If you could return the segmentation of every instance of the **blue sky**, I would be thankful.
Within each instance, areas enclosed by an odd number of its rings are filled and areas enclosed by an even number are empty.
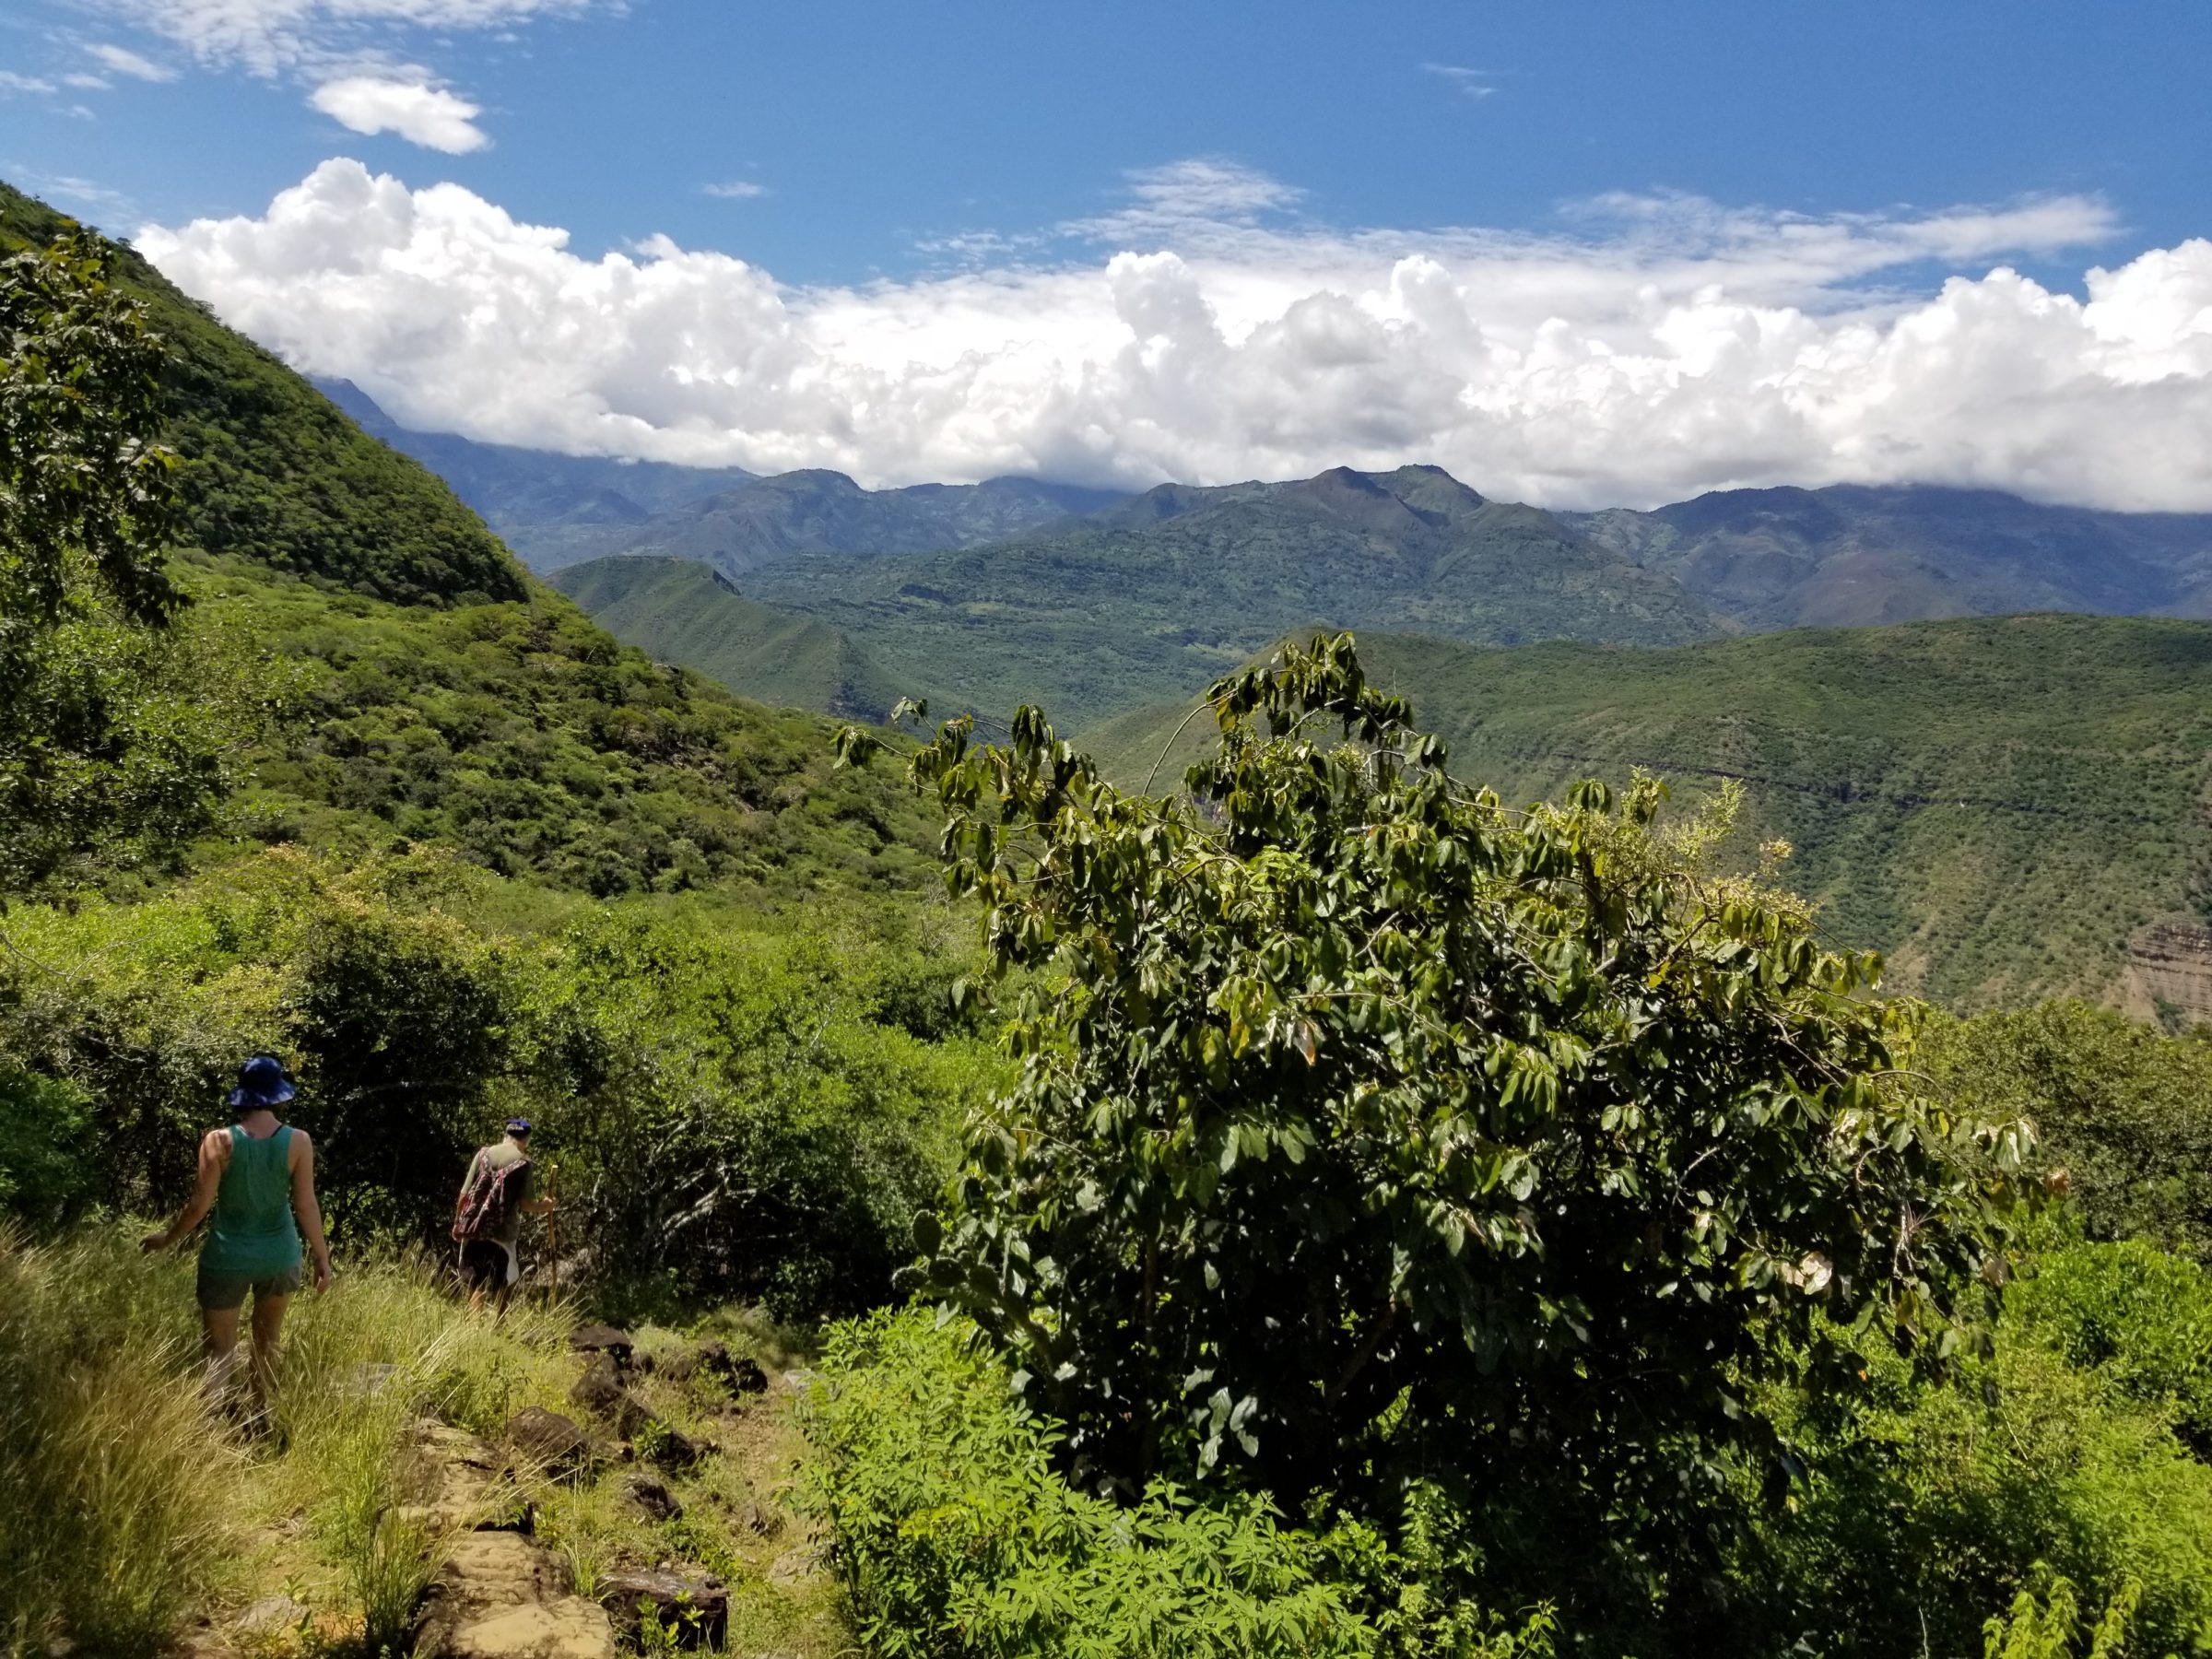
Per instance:
[[[2044,336],[2034,295],[2008,300],[2052,368],[2037,394],[2055,398],[2088,372],[2143,421],[2189,422],[2204,406],[2140,387],[2198,371],[2194,241],[2212,233],[2212,7],[2198,4],[1512,4],[750,5],[656,0],[17,0],[0,24],[0,171],[110,229],[152,235],[173,276],[308,366],[351,372],[414,418],[532,442],[701,459],[836,464],[882,482],[994,467],[1135,481],[1180,466],[1236,475],[1335,454],[1486,466],[1528,496],[1568,501],[1762,478],[1909,473],[2142,505],[2212,505],[2176,429],[2124,477],[2060,454],[2075,434],[2023,433],[1989,456],[1928,440],[1942,394],[1906,419],[1853,429],[1845,416],[1898,379],[1853,329],[1874,325],[1898,348],[1900,306],[2009,266],[2044,295],[2089,301],[2072,345]],[[404,315],[365,330],[335,312],[423,305],[406,280],[469,241],[447,282],[493,285],[557,229],[574,261],[503,302],[541,306],[610,253],[677,285],[665,250],[738,260],[771,287],[756,292],[725,267],[691,272],[726,314],[757,312],[743,336],[645,320],[622,363],[503,395],[478,360],[549,342],[428,343]],[[1582,453],[1550,465],[1499,431],[1571,406],[1544,356],[1537,279],[1557,281],[1578,359],[1611,363],[1591,406],[1606,441],[1683,451],[1641,471]],[[410,223],[371,249],[322,242],[306,264],[276,206],[304,189],[323,230],[365,200],[324,167],[341,160],[404,193]],[[1362,319],[1319,316],[1337,295],[1379,328],[1465,336],[1455,396],[1393,402],[1389,340],[1347,344]],[[1704,441],[1682,383],[1709,380],[1721,406],[1795,375],[1808,350],[1860,377],[1804,390],[1759,428]],[[1441,262],[1467,327],[1414,315],[1395,270],[1409,256]],[[2098,316],[2084,275],[2179,251],[2186,270],[2141,267],[2125,312]],[[1167,353],[1229,353],[1171,408]],[[954,410],[932,382],[980,352],[992,359]],[[1759,334],[1754,362],[1715,367],[1713,329]],[[1771,260],[1808,236],[1850,245],[1788,272]],[[1234,400],[1198,397],[1233,364],[1255,378]],[[338,284],[330,316],[296,315],[302,292]],[[831,408],[793,392],[843,376],[847,400]],[[1345,352],[1378,366],[1364,387],[1335,372]],[[1181,271],[1115,266],[1122,257],[1178,256]],[[1331,416],[1279,419],[1270,396]]]
[[[360,37],[420,64],[483,111],[488,147],[429,167],[398,135],[358,136],[304,105],[300,75],[196,63],[188,43],[128,23],[133,7],[29,1],[0,33],[0,63],[34,80],[100,72],[114,88],[9,99],[0,157],[26,176],[88,181],[116,197],[76,204],[109,219],[190,218],[254,209],[331,153],[465,183],[524,217],[567,226],[587,245],[659,232],[746,254],[794,281],[842,280],[912,268],[920,242],[980,229],[1021,230],[1100,210],[1124,171],[1199,155],[1232,157],[1307,189],[1314,210],[1347,223],[1524,225],[1547,221],[1563,204],[1609,192],[1664,190],[1811,212],[2000,201],[2030,193],[2101,192],[2136,239],[2158,244],[2206,232],[2212,196],[2212,7],[2197,4],[809,4],[804,6],[650,0],[563,16],[564,6],[490,30],[392,29]],[[112,75],[80,48],[115,41],[182,74],[165,85]],[[701,185],[758,184],[757,198],[706,198]]]

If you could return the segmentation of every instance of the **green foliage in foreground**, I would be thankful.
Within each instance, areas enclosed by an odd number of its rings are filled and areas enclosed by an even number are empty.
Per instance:
[[[439,1239],[468,1155],[513,1111],[533,1116],[565,1205],[562,1241],[605,1277],[649,1277],[685,1295],[768,1296],[788,1312],[861,1309],[885,1293],[912,1215],[947,1173],[959,1113],[999,1069],[949,1008],[955,959],[892,921],[824,916],[814,933],[750,931],[726,909],[557,906],[520,934],[496,919],[507,885],[428,854],[349,870],[280,849],[138,903],[13,908],[0,971],[0,1099],[12,1112],[0,1138],[0,1193],[17,1212],[50,1223],[89,1206],[168,1206],[182,1199],[197,1135],[219,1117],[222,1090],[244,1053],[280,1053],[302,1082],[288,1117],[316,1135],[326,1215],[343,1249],[388,1234]]]
[[[465,599],[518,599],[526,589],[523,569],[436,477],[368,436],[276,358],[223,326],[132,250],[80,232],[72,220],[0,183],[0,253],[41,246],[81,233],[112,257],[116,288],[141,303],[166,348],[162,382],[163,441],[186,462],[180,541],[216,553],[236,553],[282,570],[401,602],[444,603]]]
[[[1314,1492],[1374,1492],[1425,1471],[1477,1490],[1537,1484],[1653,1540],[1693,1539],[1724,1452],[1786,1469],[1783,1446],[1746,1384],[1767,1376],[1833,1377],[1832,1325],[1889,1331],[1904,1347],[1947,1353],[2001,1228],[1990,1205],[2022,1150],[2018,1131],[1984,1129],[1912,1092],[1897,1065],[1911,1013],[1860,998],[1872,964],[1823,952],[1787,902],[1683,868],[1650,830],[1658,794],[1641,787],[1616,809],[1601,785],[1522,815],[1457,787],[1402,702],[1372,691],[1342,637],[1217,687],[1221,749],[1189,777],[1189,799],[1120,795],[1027,709],[1008,747],[971,747],[965,722],[951,723],[912,763],[946,806],[952,884],[981,898],[992,965],[1053,971],[1009,1028],[1022,1081],[974,1126],[945,1222],[923,1227],[926,1289],[969,1315],[1012,1358],[1020,1396],[1068,1426],[1071,1468],[1134,1490],[1156,1477],[1247,1480],[1295,1507]]]
[[[1818,906],[1824,937],[1884,953],[1890,986],[1971,1009],[2067,994],[2131,1001],[2147,1013],[2153,994],[2183,994],[2130,974],[2130,942],[2146,923],[2198,913],[2212,878],[2212,829],[2200,806],[2212,776],[2212,624],[2160,618],[2041,615],[1766,635],[1658,652],[1545,642],[1500,652],[1415,636],[1361,633],[1360,653],[1374,682],[1410,699],[1423,725],[1449,739],[1458,774],[1517,802],[1547,797],[1593,773],[1622,787],[1640,766],[1687,790],[1741,778],[1748,794],[1736,853],[1773,839],[1792,844],[1788,885]],[[1201,716],[1170,741],[1192,703],[1115,723],[1090,746],[1109,778],[1135,788],[1159,765],[1155,787],[1169,788],[1211,743],[1211,722]]]
[[[2172,1433],[2177,1402],[2150,1381],[2171,1352],[2171,1324],[2124,1306],[2057,1308],[2047,1299],[2006,1310],[1992,1355],[1966,1361],[1947,1386],[1915,1382],[1894,1356],[1865,1350],[1866,1395],[1846,1415],[1812,1397],[1795,1402],[1793,1430],[1808,1470],[1790,1506],[1763,1517],[1735,1559],[1732,1652],[1776,1653],[1803,1640],[1816,1651],[1874,1654],[1971,1653],[1983,1618],[2036,1583],[2042,1566],[2071,1579],[2088,1607],[2133,1599],[2133,1653],[2193,1652],[2212,1641],[2212,1470]],[[2087,1287],[2125,1281],[2131,1269],[2112,1245],[2062,1247],[2030,1267],[2068,1286],[2061,1299]],[[2108,1338],[2094,1352],[2077,1340],[2083,1314]],[[2198,1308],[2206,1294],[2201,1271],[2183,1263]]]
[[[880,1315],[838,1333],[825,1356],[808,1430],[820,1459],[809,1469],[809,1498],[835,1536],[834,1560],[867,1651],[882,1659],[923,1659],[947,1653],[1002,1659],[1081,1654],[1086,1659],[1234,1659],[1261,1654],[1508,1659],[1549,1653],[1547,1617],[1503,1630],[1465,1602],[1441,1596],[1420,1580],[1421,1559],[1396,1557],[1362,1527],[1323,1539],[1283,1524],[1265,1501],[1250,1496],[1202,1503],[1171,1485],[1155,1484],[1127,1508],[1070,1488],[1053,1466],[1058,1430],[1011,1406],[1003,1369],[981,1358],[961,1333],[911,1312]]]
[[[195,1378],[187,1368],[194,1335],[189,1273],[173,1262],[140,1264],[133,1242],[116,1236],[37,1251],[0,1228],[0,1653],[11,1659],[46,1652],[48,1637],[65,1628],[86,1652],[118,1654],[151,1653],[159,1647],[189,1609],[225,1583],[239,1539],[240,1459],[230,1449],[209,1444]]]
[[[241,1606],[277,1553],[288,1591],[312,1603],[324,1636],[308,1650],[331,1659],[406,1648],[418,1596],[432,1565],[424,1534],[394,1505],[408,1499],[403,1441],[425,1413],[491,1434],[523,1404],[561,1405],[573,1371],[556,1321],[519,1306],[495,1329],[430,1278],[386,1261],[350,1260],[332,1293],[296,1299],[288,1317],[273,1434],[250,1453],[203,1403],[190,1262],[176,1255],[142,1256],[129,1227],[110,1225],[37,1245],[0,1230],[0,1656],[22,1659],[69,1650],[112,1659],[153,1659],[193,1616]]]
[[[1612,1659],[1771,1659],[1783,1653],[1970,1655],[2001,1631],[2009,1655],[2086,1655],[2094,1628],[2127,1632],[2130,1653],[2191,1653],[2212,1640],[2212,1473],[2168,1433],[2165,1407],[2119,1384],[2144,1354],[2127,1344],[2092,1366],[2054,1347],[2044,1322],[2006,1312],[1989,1356],[1966,1361],[1949,1380],[1919,1379],[1885,1344],[1861,1347],[1867,1382],[1850,1402],[1789,1386],[1771,1392],[1805,1461],[1783,1502],[1761,1500],[1756,1472],[1735,1465],[1729,1476],[1741,1523],[1712,1580],[1665,1588],[1623,1542],[1618,1519],[1601,1529],[1568,1526],[1541,1483],[1498,1481],[1453,1500],[1420,1482],[1366,1513],[1320,1502],[1299,1526],[1246,1495],[1199,1496],[1158,1484],[1120,1510],[1065,1483],[1063,1428],[1023,1409],[974,1331],[914,1311],[845,1327],[830,1346],[809,1429],[819,1457],[806,1477],[859,1626],[882,1654],[1074,1655],[1347,1653],[1408,1656],[1574,1653]],[[2115,1247],[2076,1243],[2047,1253],[2043,1272],[2097,1277]],[[1557,1613],[1528,1611],[1528,1586],[1547,1579],[1574,1594]]]

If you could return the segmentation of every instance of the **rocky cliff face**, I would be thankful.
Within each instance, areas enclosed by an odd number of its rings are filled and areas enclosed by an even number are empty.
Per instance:
[[[2120,1000],[2127,1012],[2139,1018],[2157,1018],[2170,1011],[2185,1023],[2212,1019],[2212,926],[2193,919],[2172,919],[2146,924],[2132,939],[2120,986]]]

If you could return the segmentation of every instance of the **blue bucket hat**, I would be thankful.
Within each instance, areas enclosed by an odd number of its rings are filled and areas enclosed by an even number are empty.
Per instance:
[[[251,1058],[241,1067],[238,1086],[228,1095],[228,1104],[234,1109],[272,1107],[290,1101],[296,1094],[292,1083],[286,1077],[280,1062],[272,1055],[259,1054]]]

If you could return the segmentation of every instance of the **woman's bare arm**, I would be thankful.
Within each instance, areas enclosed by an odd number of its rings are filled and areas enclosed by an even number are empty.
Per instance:
[[[142,1251],[152,1252],[171,1246],[191,1233],[214,1206],[229,1147],[228,1131],[218,1129],[207,1132],[200,1144],[194,1192],[168,1229],[147,1235],[142,1241]]]
[[[313,1288],[319,1292],[327,1289],[333,1276],[330,1253],[314,1186],[314,1164],[312,1142],[304,1131],[294,1129],[289,1155],[294,1209],[308,1241],[314,1265]]]

